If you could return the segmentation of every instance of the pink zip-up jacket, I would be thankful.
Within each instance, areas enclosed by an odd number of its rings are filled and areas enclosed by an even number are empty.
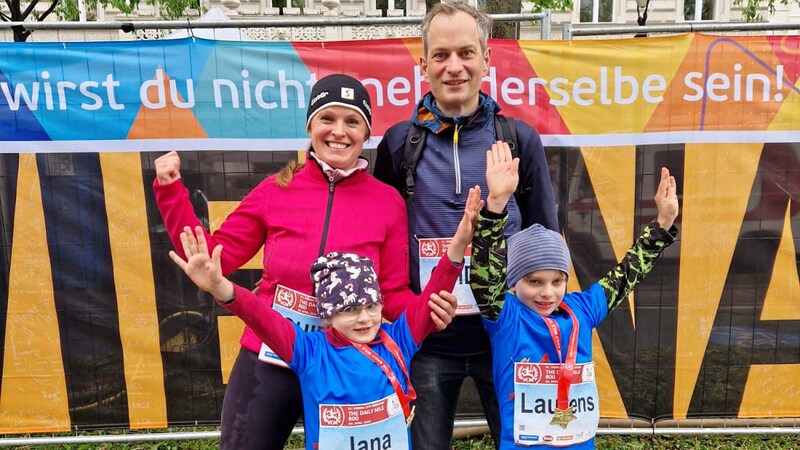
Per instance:
[[[373,259],[384,301],[383,316],[390,321],[396,320],[417,297],[409,288],[408,224],[405,203],[395,189],[378,181],[366,171],[360,170],[332,184],[313,158],[309,157],[306,165],[297,171],[287,187],[277,186],[275,176],[268,177],[250,192],[212,235],[205,231],[210,250],[217,245],[224,245],[221,259],[222,271],[226,275],[240,268],[264,246],[262,283],[258,291],[258,298],[271,308],[277,284],[313,296],[313,285],[310,275],[311,264],[320,256],[332,251],[350,252]],[[184,227],[201,225],[191,205],[188,192],[180,179],[168,185],[159,185],[157,178],[153,185],[157,205],[177,253],[184,258],[179,236]],[[261,342],[250,328],[246,327],[240,341],[242,346],[256,353],[261,349]]]

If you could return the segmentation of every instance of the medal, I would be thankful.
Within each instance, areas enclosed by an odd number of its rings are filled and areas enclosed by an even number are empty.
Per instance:
[[[406,421],[407,428],[410,428],[412,422],[415,416],[415,405],[413,405],[407,418]]]
[[[560,425],[564,429],[566,429],[569,422],[573,420],[577,419],[571,407],[567,407],[566,409],[562,409],[556,408],[554,415],[550,423],[552,425]]]
[[[567,345],[566,359],[562,363],[558,374],[557,397],[555,411],[552,419],[549,425],[560,425],[563,429],[567,428],[568,423],[577,418],[569,404],[569,392],[571,384],[577,356],[577,343],[580,324],[572,311],[566,304],[562,303],[561,308],[568,313],[572,320],[573,326]],[[560,329],[557,322],[551,318],[542,316],[549,329],[558,356],[561,361],[561,336]]]

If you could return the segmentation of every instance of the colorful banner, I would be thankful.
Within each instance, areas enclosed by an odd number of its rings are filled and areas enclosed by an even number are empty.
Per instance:
[[[261,179],[276,171],[308,144],[304,128],[308,94],[315,80],[334,72],[347,72],[363,81],[372,95],[375,122],[368,157],[389,125],[410,117],[416,100],[428,90],[418,67],[421,45],[418,40],[306,43],[219,42],[191,39],[148,42],[0,44],[0,339],[0,433],[46,432],[99,427],[153,428],[179,424],[218,423],[223,394],[243,325],[195,288],[166,255],[171,247],[152,196],[153,160],[167,150],[181,150],[183,176],[198,216],[212,230]],[[667,250],[652,274],[596,331],[594,352],[601,416],[654,419],[705,417],[800,417],[800,275],[800,36],[723,37],[693,34],[673,37],[586,41],[492,41],[491,67],[482,87],[502,104],[504,114],[524,119],[539,129],[546,147],[562,231],[569,243],[574,265],[569,289],[586,288],[612,267],[656,211],[652,199],[662,165],[676,175],[681,203],[680,240]],[[250,287],[260,275],[257,258],[232,277]],[[467,394],[460,413],[478,413],[481,403]]]

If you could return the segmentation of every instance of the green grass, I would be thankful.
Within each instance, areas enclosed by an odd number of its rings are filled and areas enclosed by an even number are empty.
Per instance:
[[[800,449],[800,435],[772,435],[768,436],[754,435],[719,436],[683,436],[679,437],[665,436],[598,436],[596,442],[598,450],[646,450],[654,449],[677,450],[755,450]],[[14,447],[20,450],[181,450],[185,449],[200,450],[210,450],[217,449],[219,445],[218,440],[187,440],[181,441],[93,444],[46,445]],[[461,439],[453,443],[453,450],[492,450],[491,440],[487,435],[468,439]],[[286,449],[301,449],[303,445],[302,436],[293,436]],[[173,429],[168,431],[176,432],[215,430],[211,426],[201,429]]]

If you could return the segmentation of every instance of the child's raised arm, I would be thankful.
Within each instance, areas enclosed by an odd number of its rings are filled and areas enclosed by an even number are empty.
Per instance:
[[[467,246],[471,243],[478,214],[484,203],[480,198],[481,188],[477,186],[470,189],[466,203],[463,217],[447,250],[447,258],[442,258],[434,270],[430,280],[416,301],[408,305],[407,312],[408,323],[416,343],[421,343],[427,335],[437,328],[442,329],[446,322],[442,319],[446,314],[451,320],[455,313],[455,298],[451,293],[462,269],[462,265]]]
[[[293,346],[296,336],[295,330],[290,321],[286,320],[269,305],[259,299],[249,290],[236,286],[222,275],[220,257],[223,250],[222,245],[217,245],[209,255],[203,229],[199,226],[193,231],[186,226],[180,236],[183,251],[188,259],[184,260],[174,251],[168,252],[171,258],[199,288],[213,295],[222,306],[243,320],[255,333],[259,338],[270,346],[275,353],[287,362],[291,362],[293,355]]]
[[[505,211],[508,201],[515,191],[519,180],[519,158],[512,158],[507,142],[497,141],[487,153],[487,164],[486,177],[489,190],[486,205],[479,216],[474,237],[470,271],[470,281],[481,315],[488,320],[494,320],[498,318],[503,305],[507,289],[506,264],[506,244],[504,232],[508,217]]]
[[[470,188],[463,215],[458,227],[447,251],[447,255],[450,260],[455,263],[459,263],[463,262],[466,249],[472,241],[479,212],[485,203],[480,199],[481,191],[480,186]]]
[[[184,261],[174,250],[169,252],[170,257],[198,287],[224,302],[234,298],[234,285],[222,275],[220,260],[222,245],[217,245],[209,256],[206,239],[202,228],[197,226],[194,233],[188,225],[180,235],[182,247],[187,259]]]
[[[673,243],[678,231],[673,224],[679,213],[679,205],[676,190],[676,181],[667,168],[662,168],[660,182],[654,198],[658,211],[658,217],[647,225],[632,247],[626,253],[622,260],[598,282],[603,286],[607,299],[609,312],[616,308],[628,294],[652,269],[656,260],[665,248]]]
[[[654,199],[658,210],[658,215],[657,220],[662,228],[666,230],[670,229],[679,213],[679,204],[676,189],[676,182],[674,176],[671,176],[668,169],[664,167],[661,170],[661,179]]]

